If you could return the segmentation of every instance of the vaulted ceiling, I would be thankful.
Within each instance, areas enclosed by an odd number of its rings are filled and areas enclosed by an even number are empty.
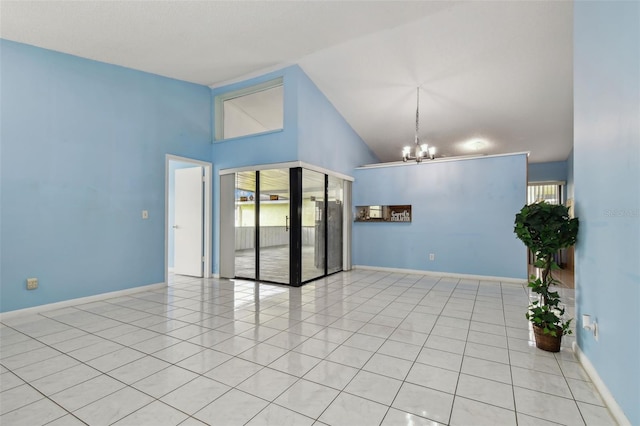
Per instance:
[[[492,2],[406,1],[4,1],[0,2],[0,34],[2,38],[200,84],[217,86],[292,64],[299,64],[361,137],[383,161],[398,161],[402,147],[413,143],[416,108],[416,87],[420,87],[420,139],[437,147],[440,155],[448,156],[531,151],[530,162],[566,160],[573,141],[573,6],[571,2],[508,1]]]

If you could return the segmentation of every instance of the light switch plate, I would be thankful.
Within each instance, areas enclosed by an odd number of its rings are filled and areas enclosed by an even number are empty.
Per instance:
[[[142,213],[142,219],[147,219],[149,218],[149,214],[147,210],[143,210]]]

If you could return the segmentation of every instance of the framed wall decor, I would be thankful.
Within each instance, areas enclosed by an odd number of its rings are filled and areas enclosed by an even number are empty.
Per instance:
[[[412,221],[412,205],[390,205],[386,206],[380,205],[371,205],[367,206],[356,206],[355,222],[397,222],[408,223]]]

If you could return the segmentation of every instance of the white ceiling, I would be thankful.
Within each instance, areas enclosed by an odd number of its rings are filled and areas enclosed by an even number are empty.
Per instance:
[[[0,2],[0,37],[12,40],[213,87],[297,62],[382,161],[398,161],[402,146],[412,143],[415,125],[416,87],[421,86],[420,123],[422,141],[435,145],[442,156],[530,151],[532,162],[566,160],[573,140],[573,67],[572,58],[573,6],[571,2],[513,1],[480,2],[424,1],[93,1],[4,1]],[[485,140],[483,148],[469,141]]]

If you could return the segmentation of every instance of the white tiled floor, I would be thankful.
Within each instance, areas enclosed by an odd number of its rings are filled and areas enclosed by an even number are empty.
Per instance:
[[[46,312],[5,319],[0,327],[0,425],[19,425],[237,425],[516,425],[574,424],[607,425],[615,423],[588,377],[571,353],[572,336],[565,336],[560,354],[547,353],[534,348],[524,313],[529,300],[526,288],[521,285],[358,270],[335,275],[299,288],[214,279],[206,280],[175,276],[169,287]],[[572,305],[573,290],[563,290],[568,306]]]

